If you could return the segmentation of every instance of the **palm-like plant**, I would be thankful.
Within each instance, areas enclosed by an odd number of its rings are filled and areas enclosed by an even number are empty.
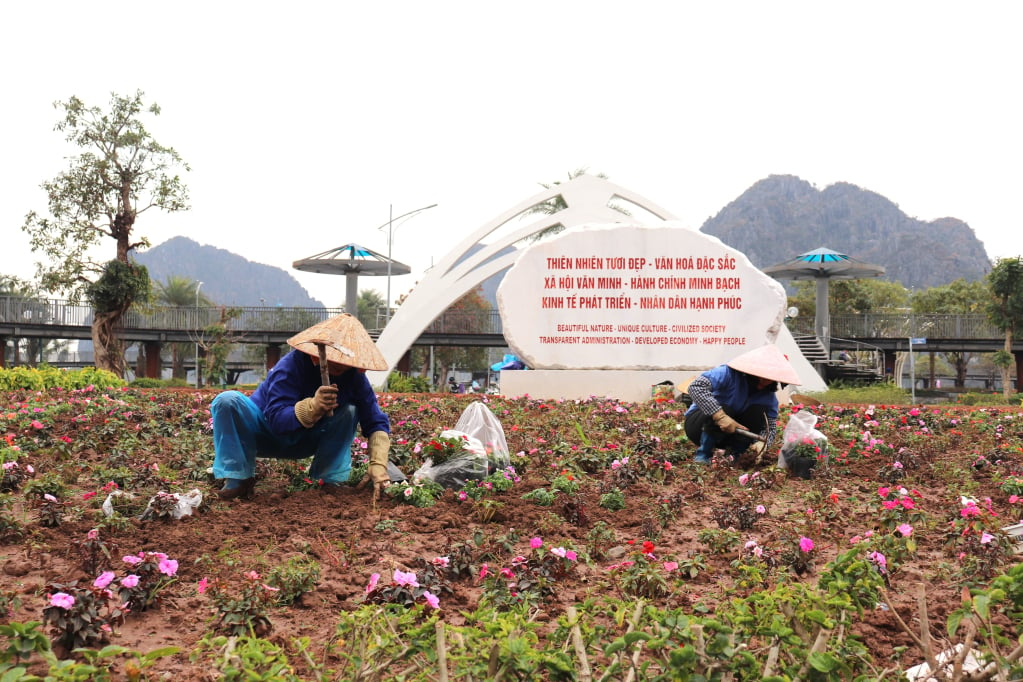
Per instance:
[[[197,299],[200,306],[211,306],[211,301],[204,295],[199,293],[197,298],[197,291],[199,284],[196,280],[182,276],[170,275],[163,281],[154,282],[154,293],[156,303],[164,306],[186,308],[195,306]],[[172,357],[172,377],[178,379],[185,379],[187,375],[184,360],[194,358],[194,345],[189,343],[172,343],[171,347]]]
[[[533,215],[537,214],[552,215],[567,208],[567,204],[560,194],[548,200],[537,204],[526,210],[523,215]],[[545,238],[559,233],[565,229],[564,225],[555,224],[531,236],[530,241],[535,243]],[[567,174],[570,181],[588,172],[587,167],[581,167]],[[627,216],[632,215],[625,207],[615,204],[611,204],[611,208]],[[538,183],[545,189],[550,189],[561,184],[560,180],[552,183]],[[602,179],[608,179],[607,174],[597,172],[596,176]]]

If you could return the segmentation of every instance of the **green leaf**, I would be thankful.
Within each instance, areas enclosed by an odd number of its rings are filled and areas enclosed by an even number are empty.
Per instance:
[[[816,670],[823,673],[828,673],[837,669],[841,665],[836,657],[827,652],[812,652],[809,657],[809,664]]]

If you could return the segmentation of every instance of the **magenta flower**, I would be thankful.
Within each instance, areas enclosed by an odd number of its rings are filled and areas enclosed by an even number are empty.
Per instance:
[[[530,546],[533,550],[542,547],[543,542],[541,537],[534,537],[530,539]]]
[[[121,579],[121,585],[126,588],[133,588],[137,586],[140,579],[138,575],[130,574]],[[200,593],[205,592],[207,579],[203,578],[199,583]]]
[[[887,564],[886,557],[882,553],[874,551],[868,554],[868,559],[874,563],[878,566],[882,573],[886,573]]]
[[[160,572],[168,576],[174,576],[178,569],[178,561],[176,560],[164,558],[160,561],[158,567]]]
[[[197,590],[199,594],[203,594],[208,588],[208,584],[209,582],[207,577],[203,577],[197,584]],[[131,577],[135,577],[135,581],[137,585],[137,576],[126,576],[126,578],[122,581],[122,585],[124,585],[126,580]],[[124,586],[128,587],[127,585]]]
[[[50,604],[66,610],[71,608],[75,603],[75,599],[72,595],[62,592],[58,592],[50,596]]]
[[[485,579],[490,573],[488,564],[485,561],[481,566],[479,574],[479,580]]]
[[[505,567],[500,569],[500,575],[504,578],[508,580],[514,580],[515,576],[514,572],[509,568]]]
[[[799,544],[800,550],[807,553],[813,550],[815,546],[813,540],[805,536],[800,538]]]
[[[419,586],[415,572],[404,572],[399,569],[395,569],[393,576],[393,582],[400,586],[415,587]]]
[[[115,577],[114,571],[104,571],[96,578],[93,584],[95,588],[104,589],[112,582]]]
[[[428,606],[434,609],[439,609],[439,598],[435,595],[428,591],[424,591],[423,596]]]
[[[567,550],[566,553],[565,558],[570,561],[576,561],[578,557],[577,553],[573,550]]]

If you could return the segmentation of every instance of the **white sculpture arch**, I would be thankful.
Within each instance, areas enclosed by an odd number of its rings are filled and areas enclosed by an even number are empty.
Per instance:
[[[388,372],[368,372],[372,385],[382,385],[389,373],[424,330],[450,305],[487,279],[511,266],[520,254],[518,250],[501,254],[502,250],[558,224],[568,228],[587,223],[621,223],[626,216],[611,206],[615,200],[623,200],[648,212],[664,221],[677,219],[673,214],[641,196],[597,176],[583,174],[531,197],[501,214],[464,239],[435,265],[407,296],[377,340],[377,346],[388,363]],[[560,195],[567,207],[527,224],[467,256],[472,248],[530,208],[548,201]]]

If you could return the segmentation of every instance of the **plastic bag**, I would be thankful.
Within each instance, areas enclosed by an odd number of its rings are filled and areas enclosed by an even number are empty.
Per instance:
[[[200,489],[193,489],[185,493],[171,493],[170,495],[176,499],[176,503],[170,514],[173,519],[178,520],[184,517],[192,514],[193,510],[201,505],[203,497]],[[153,497],[140,517],[144,520],[151,518],[156,514],[153,503],[157,496]],[[166,494],[163,490],[159,494]]]
[[[657,384],[651,385],[651,399],[655,402],[671,402],[675,400],[675,387],[673,381],[666,380]]]
[[[811,471],[818,461],[827,461],[828,453],[828,439],[815,426],[818,420],[817,416],[807,411],[799,411],[791,415],[783,433],[783,441],[779,454],[777,466],[780,468],[789,469],[802,478],[810,479]]]
[[[432,480],[446,488],[456,489],[463,487],[468,480],[481,480],[490,474],[510,465],[510,458],[503,428],[494,414],[481,402],[473,402],[464,410],[454,429],[443,431],[440,435],[440,439],[461,439],[461,451],[442,462],[434,464],[433,458],[428,458],[412,477]]]

